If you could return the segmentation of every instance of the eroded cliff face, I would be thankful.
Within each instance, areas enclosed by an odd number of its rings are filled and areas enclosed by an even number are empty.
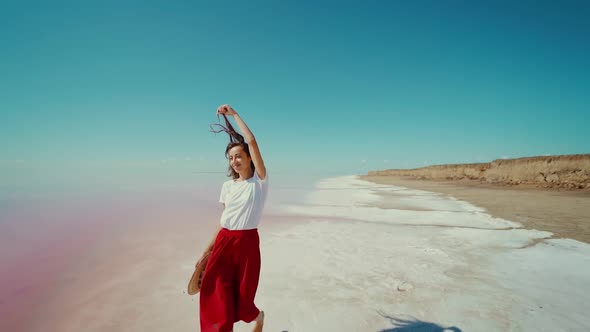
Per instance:
[[[500,159],[487,163],[439,165],[407,170],[399,169],[394,169],[375,171],[370,171],[367,175],[384,175],[403,176],[421,179],[442,180],[456,180],[467,179],[490,183],[508,185],[533,185],[547,188],[590,189],[590,154],[580,154],[578,155],[544,156],[513,159]]]

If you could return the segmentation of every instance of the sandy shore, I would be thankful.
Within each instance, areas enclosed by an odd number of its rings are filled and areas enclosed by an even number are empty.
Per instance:
[[[286,206],[286,211],[312,221],[287,230],[266,235],[262,245],[264,262],[259,302],[268,312],[270,330],[293,331],[586,331],[590,325],[587,315],[590,245],[570,239],[551,239],[551,232],[524,229],[521,224],[493,216],[479,206],[438,193],[362,181],[355,177],[341,177],[321,180],[303,205]]]
[[[573,191],[552,191],[536,189],[521,189],[484,184],[468,181],[445,181],[419,180],[393,176],[361,176],[360,179],[380,184],[395,185],[409,188],[442,193],[471,203],[485,209],[494,216],[521,223],[527,229],[533,229],[551,232],[554,238],[569,238],[584,242],[590,243],[590,192],[586,191],[577,192]]]

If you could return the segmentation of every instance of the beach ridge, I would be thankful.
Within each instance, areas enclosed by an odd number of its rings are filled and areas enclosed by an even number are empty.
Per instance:
[[[457,180],[506,186],[547,189],[581,190],[590,192],[590,154],[577,154],[573,155],[543,156],[526,157],[513,159],[499,159],[486,163],[456,164],[435,165],[413,169],[393,169],[369,171],[368,176],[394,176],[428,180]]]

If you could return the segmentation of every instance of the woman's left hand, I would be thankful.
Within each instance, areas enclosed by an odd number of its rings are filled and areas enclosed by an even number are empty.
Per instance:
[[[195,268],[205,260],[208,259],[208,258],[211,253],[210,251],[208,252],[203,253],[203,254],[200,259],[196,262],[195,267]]]
[[[217,112],[217,114],[219,114],[233,116],[238,113],[230,106],[231,105],[225,104],[218,107]]]

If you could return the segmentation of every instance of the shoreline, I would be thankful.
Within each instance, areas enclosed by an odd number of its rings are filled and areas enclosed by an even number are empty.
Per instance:
[[[379,331],[426,327],[439,330],[452,326],[462,330],[492,331],[557,329],[582,330],[588,326],[587,318],[581,314],[588,297],[579,290],[587,288],[589,248],[585,243],[568,239],[550,239],[550,232],[528,230],[518,223],[495,217],[478,205],[434,192],[381,186],[355,176],[344,176],[322,180],[302,205],[291,207],[288,212],[319,220],[293,227],[266,239],[265,261],[269,262],[263,274],[261,305],[268,308],[269,326],[273,330],[307,330],[338,331],[342,330]],[[406,317],[411,317],[412,325],[399,324]],[[296,317],[313,317],[312,321],[295,320]],[[568,279],[566,284],[555,281]],[[336,222],[324,222],[325,217]]]
[[[569,238],[590,244],[590,191],[567,191],[547,190],[528,188],[518,188],[463,181],[424,180],[390,175],[360,175],[359,179],[378,184],[392,185],[444,194],[473,204],[484,209],[493,216],[520,223],[526,229],[534,229],[553,233],[553,238]]]

